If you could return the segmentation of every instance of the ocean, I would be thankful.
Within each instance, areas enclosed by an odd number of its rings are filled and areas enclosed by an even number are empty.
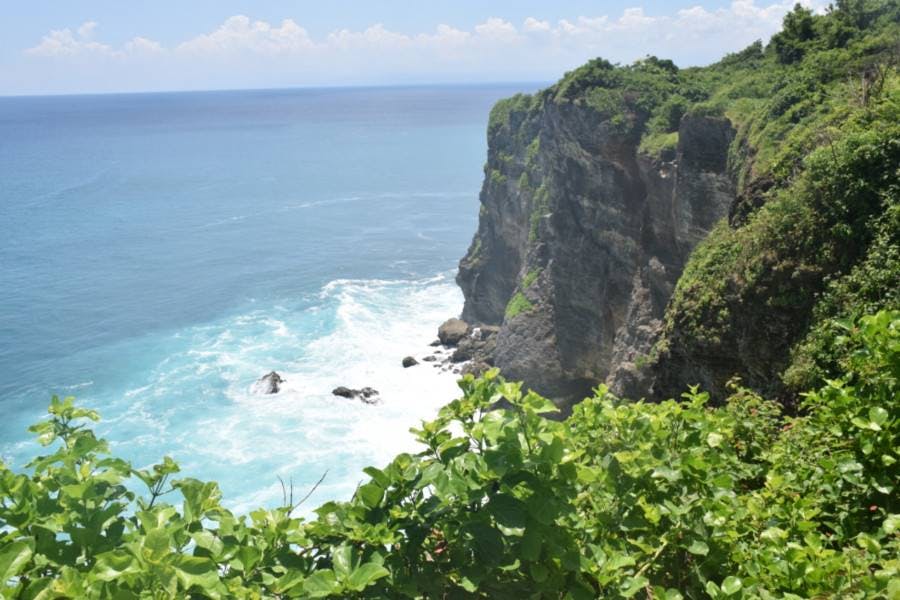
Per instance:
[[[452,278],[476,227],[489,109],[497,99],[538,86],[499,85],[287,90],[0,98],[0,458],[18,470],[41,451],[27,427],[43,417],[52,394],[75,396],[79,404],[97,409],[104,419],[95,428],[117,454],[144,468],[170,455],[181,464],[181,475],[220,482],[227,506],[239,511],[282,503],[280,477],[302,495],[327,473],[305,508],[352,495],[366,465],[382,465],[398,452],[417,449],[409,430],[457,395],[456,376],[425,363],[404,370],[402,357],[428,355],[439,323],[461,311],[462,297]],[[378,388],[382,402],[372,406],[330,394],[337,385]],[[287,379],[279,395],[256,394],[253,382],[273,369]]]

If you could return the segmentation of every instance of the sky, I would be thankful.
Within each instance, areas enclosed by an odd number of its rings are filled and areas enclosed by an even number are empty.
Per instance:
[[[651,54],[674,60],[680,67],[708,64],[761,38],[764,42],[779,29],[782,17],[797,0],[618,0],[609,2],[525,0],[233,0],[26,0],[3,2],[0,8],[0,95],[121,92],[326,86],[551,81],[594,56],[625,64]],[[801,1],[821,10],[822,0]]]

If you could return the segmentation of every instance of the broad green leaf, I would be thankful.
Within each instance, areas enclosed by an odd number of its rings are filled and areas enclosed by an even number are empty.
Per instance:
[[[888,411],[882,407],[871,407],[868,414],[870,421],[879,425],[883,425],[887,422],[889,415]]]
[[[380,504],[385,490],[377,483],[371,482],[359,487],[357,495],[364,505],[369,508],[375,508]]]
[[[318,570],[304,580],[303,585],[303,589],[310,597],[315,598],[326,597],[340,590],[340,586],[338,584],[333,571],[329,569]]]
[[[529,524],[526,528],[521,543],[520,552],[523,559],[532,561],[538,559],[540,555],[542,543],[542,530],[535,524]]]
[[[527,519],[527,510],[524,502],[508,494],[497,494],[488,503],[487,507],[498,523],[509,528],[520,528],[525,526]]]
[[[343,580],[349,575],[353,568],[352,563],[352,550],[349,545],[343,544],[334,549],[332,553],[332,563],[335,574],[338,580]]]
[[[273,585],[273,589],[276,593],[283,594],[300,584],[304,583],[305,577],[302,572],[296,569],[291,569],[275,581]]]
[[[724,439],[721,434],[714,432],[710,432],[707,437],[707,443],[709,446],[714,448],[720,446]]]
[[[368,562],[355,569],[347,579],[346,586],[355,591],[361,591],[375,581],[390,574],[390,572],[380,564],[373,562]]]
[[[91,572],[93,576],[102,581],[113,581],[125,574],[140,572],[140,565],[134,556],[126,552],[117,550],[117,551],[105,553],[98,556],[97,561]]]
[[[214,562],[207,558],[180,555],[176,560],[174,565],[176,574],[180,582],[185,589],[196,586],[202,589],[206,589],[213,588],[218,583],[218,574],[216,566]]]
[[[13,542],[3,547],[0,547],[0,584],[13,577],[19,575],[21,571],[31,558],[33,554],[33,540],[28,539]]]
[[[687,551],[695,555],[705,556],[709,553],[709,548],[707,544],[700,540],[695,540],[687,547]]]
[[[885,519],[883,524],[883,528],[886,534],[890,535],[896,531],[900,530],[900,514],[889,514]]]
[[[629,598],[641,591],[649,584],[649,580],[643,576],[637,576],[635,577],[631,577],[625,580],[621,588],[622,597]]]
[[[732,576],[727,576],[721,585],[721,590],[724,594],[729,595],[734,595],[742,589],[742,582],[739,578]]]

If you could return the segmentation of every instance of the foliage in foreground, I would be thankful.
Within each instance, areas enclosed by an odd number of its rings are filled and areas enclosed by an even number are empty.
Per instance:
[[[726,406],[710,408],[705,394],[692,389],[682,400],[651,404],[619,401],[601,388],[564,422],[545,419],[555,408],[549,401],[491,374],[460,381],[464,396],[443,408],[437,419],[413,431],[425,449],[417,455],[400,454],[384,469],[367,468],[369,479],[348,502],[328,502],[308,521],[294,517],[290,506],[238,516],[221,506],[218,486],[188,478],[171,480],[179,468],[170,459],[143,471],[108,453],[107,445],[81,423],[98,419],[97,413],[54,398],[49,419],[33,427],[40,443],[56,450],[31,462],[25,474],[0,466],[0,596],[10,598],[463,598],[900,598],[900,498],[897,494],[900,378],[900,312],[882,312],[846,326],[834,343],[848,348],[843,377],[806,396],[804,417],[782,418],[777,405],[738,387]],[[144,482],[146,493],[136,496],[125,483]]]

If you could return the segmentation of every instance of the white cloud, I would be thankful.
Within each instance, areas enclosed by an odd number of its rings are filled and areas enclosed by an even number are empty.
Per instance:
[[[549,22],[545,20],[539,20],[533,17],[527,17],[524,22],[523,27],[524,31],[529,32],[544,32],[549,31],[551,27]]]
[[[326,45],[333,47],[345,49],[354,48],[400,48],[407,47],[412,43],[412,39],[406,35],[389,31],[381,24],[376,24],[360,32],[355,32],[345,29],[330,33],[326,40]]]
[[[216,30],[208,34],[202,34],[178,45],[176,51],[187,53],[210,54],[222,53],[229,54],[237,52],[248,51],[263,54],[273,54],[292,53],[312,47],[313,43],[306,30],[290,19],[283,20],[280,26],[274,26],[264,21],[253,21],[245,15],[236,15],[229,18]]]
[[[97,22],[89,21],[79,26],[74,34],[71,29],[53,30],[43,37],[39,44],[24,51],[29,55],[49,57],[60,56],[70,56],[87,53],[91,53],[103,55],[114,55],[115,53],[112,47],[91,40],[93,33],[97,26]]]
[[[495,16],[464,30],[445,23],[425,32],[395,32],[379,22],[363,29],[339,29],[315,38],[291,18],[276,24],[242,15],[229,16],[216,28],[167,47],[148,37],[138,36],[116,47],[99,40],[99,24],[89,20],[74,29],[52,30],[24,53],[36,61],[28,65],[39,81],[41,64],[58,66],[55,72],[76,81],[79,74],[87,74],[92,60],[98,61],[94,79],[120,82],[129,74],[139,87],[142,81],[152,81],[161,88],[186,87],[227,87],[432,81],[549,80],[593,57],[601,56],[615,62],[630,62],[649,54],[670,58],[682,66],[707,63],[774,33],[796,0],[733,0],[729,6],[712,9],[699,4],[667,14],[650,14],[640,7],[629,8],[618,14],[573,15],[553,22],[539,15],[528,16],[519,26]],[[823,10],[826,0],[800,0],[815,10]],[[110,64],[121,65],[121,74],[112,74]],[[130,62],[140,60],[141,69],[128,69]]]
[[[484,22],[475,26],[474,29],[476,34],[484,38],[499,42],[515,42],[520,38],[517,30],[513,24],[500,18],[495,17],[491,17]]]
[[[82,24],[77,30],[78,35],[82,38],[88,39],[92,37],[94,32],[98,25],[97,21],[87,21]]]
[[[160,43],[147,38],[138,36],[133,38],[123,46],[126,53],[133,54],[153,54],[160,53],[165,51]]]

